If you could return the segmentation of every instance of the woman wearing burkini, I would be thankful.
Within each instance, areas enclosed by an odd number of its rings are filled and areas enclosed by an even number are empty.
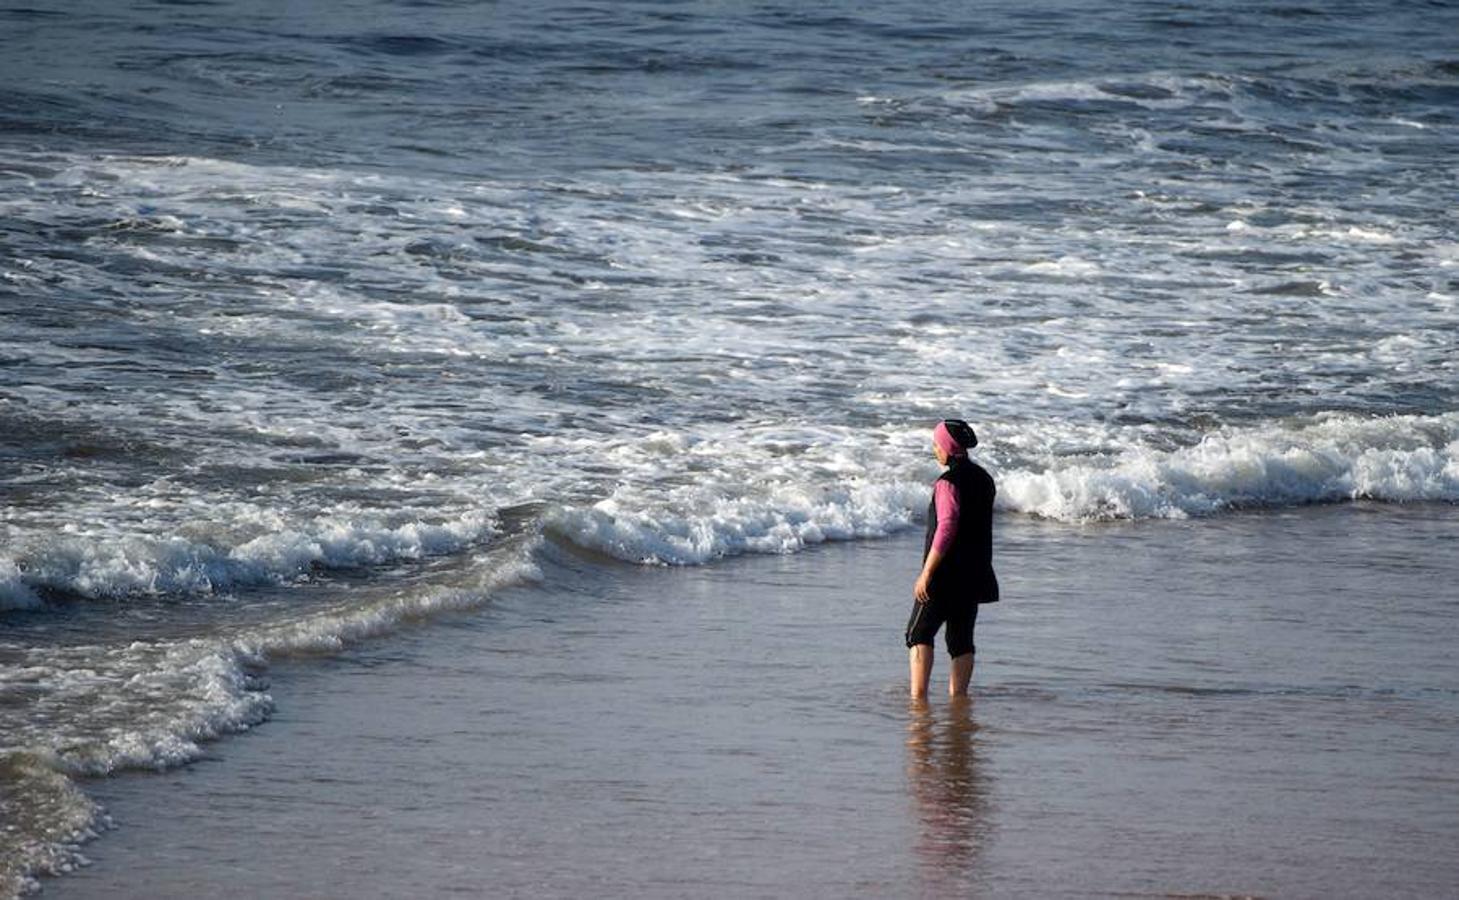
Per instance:
[[[966,697],[973,669],[975,649],[973,635],[979,604],[998,601],[998,584],[991,562],[992,509],[996,486],[987,471],[967,458],[967,450],[977,445],[977,438],[968,423],[951,418],[938,424],[933,431],[933,450],[939,464],[948,467],[934,484],[921,572],[914,587],[915,603],[906,630],[906,643],[909,649],[911,697],[925,698],[933,664],[933,643],[939,627],[946,625],[945,640],[952,667],[949,678],[949,695]]]

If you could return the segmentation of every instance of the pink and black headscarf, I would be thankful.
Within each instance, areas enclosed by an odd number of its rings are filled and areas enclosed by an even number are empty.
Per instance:
[[[974,431],[965,421],[958,419],[945,419],[933,428],[933,442],[950,457],[965,457],[968,449],[976,446],[978,442]]]

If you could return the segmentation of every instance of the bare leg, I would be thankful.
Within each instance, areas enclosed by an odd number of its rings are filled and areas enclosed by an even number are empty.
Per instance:
[[[968,695],[969,686],[974,666],[975,654],[970,652],[953,658],[949,678],[949,695],[953,697],[964,697]],[[930,664],[928,671],[930,676]]]
[[[910,690],[910,696],[914,699],[921,699],[926,697],[932,669],[934,655],[932,646],[925,644],[917,644],[909,648]]]

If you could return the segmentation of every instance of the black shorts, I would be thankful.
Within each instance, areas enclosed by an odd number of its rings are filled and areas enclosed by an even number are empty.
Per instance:
[[[907,625],[906,644],[909,648],[918,644],[933,645],[937,631],[945,622],[946,626],[944,637],[949,656],[956,657],[975,652],[974,631],[978,610],[978,604],[967,601],[951,603],[934,599],[925,604],[915,602]]]

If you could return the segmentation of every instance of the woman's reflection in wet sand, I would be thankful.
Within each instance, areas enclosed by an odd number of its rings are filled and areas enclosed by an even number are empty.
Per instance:
[[[920,823],[915,854],[926,892],[948,895],[951,890],[963,893],[976,882],[978,861],[989,837],[989,785],[979,763],[978,730],[970,698],[952,698],[945,707],[936,707],[923,700],[911,700],[907,742],[907,767],[909,788]]]

